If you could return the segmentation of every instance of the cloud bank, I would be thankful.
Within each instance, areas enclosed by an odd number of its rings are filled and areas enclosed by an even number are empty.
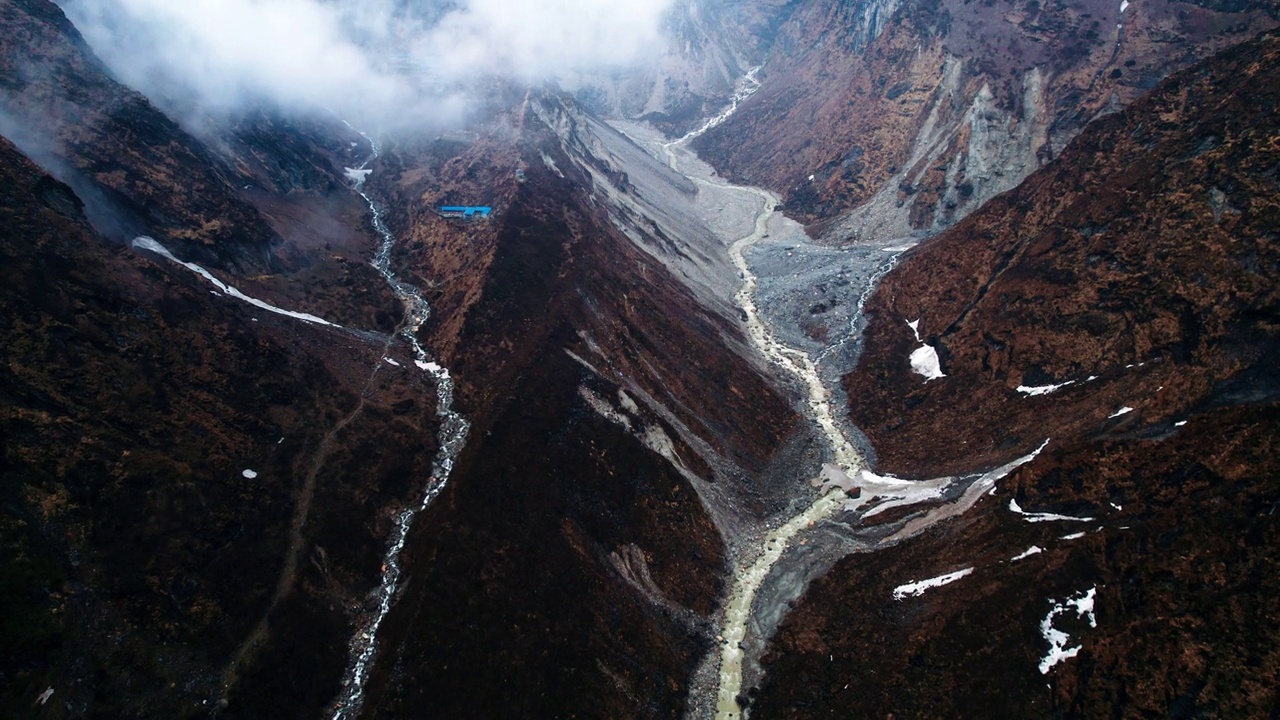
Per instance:
[[[162,103],[184,105],[212,115],[231,113],[254,103],[271,102],[286,110],[308,112],[331,110],[362,121],[386,123],[398,115],[428,113],[441,119],[457,112],[464,89],[494,77],[533,82],[552,81],[569,73],[625,67],[661,53],[663,21],[672,0],[308,0],[58,0],[93,49],[121,80]]]

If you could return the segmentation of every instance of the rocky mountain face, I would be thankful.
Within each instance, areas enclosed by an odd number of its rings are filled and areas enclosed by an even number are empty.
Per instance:
[[[272,247],[280,239],[255,208],[239,197],[232,179],[215,161],[213,154],[141,95],[115,82],[59,8],[46,0],[6,0],[0,4],[0,24],[9,29],[0,48],[0,118],[6,135],[82,194],[102,230],[120,240],[148,232],[199,260],[248,270],[273,267]]]
[[[920,477],[971,472],[1048,445],[966,516],[938,532],[872,555],[852,556],[815,584],[779,635],[754,717],[807,717],[847,714],[933,716],[1260,716],[1275,709],[1275,631],[1256,619],[1275,613],[1277,385],[1268,359],[1276,346],[1275,246],[1280,36],[1272,32],[1168,79],[1133,107],[1092,124],[1053,162],[912,254],[887,277],[867,308],[872,317],[861,364],[846,380],[854,421],[868,433],[884,470]],[[912,371],[908,356],[923,343],[937,349],[945,376],[929,381]],[[911,582],[964,570],[972,574],[914,598],[901,590]],[[1058,650],[1079,649],[1051,664],[1054,633],[1065,633]],[[918,321],[920,342],[906,323]]]
[[[1279,258],[1272,243],[1278,206],[1275,191],[1275,35],[1267,35],[1178,76],[1126,111],[1100,120],[1069,146],[1060,159],[935,240],[920,246],[889,276],[867,308],[872,317],[858,371],[845,379],[856,421],[873,441],[882,467],[937,474],[967,470],[1037,446],[1047,436],[1070,442],[1099,432],[1168,425],[1208,406],[1273,400],[1276,389],[1267,358],[1276,341],[1271,320],[1279,296],[1271,272]],[[919,344],[907,322],[917,321],[922,342],[936,348],[946,378],[926,382],[906,360]],[[994,442],[982,425],[954,422],[980,409],[991,425],[1005,428]],[[1016,388],[1062,386],[1034,396]],[[1136,409],[1105,423],[1106,416],[1127,405]]]
[[[188,134],[140,97],[114,86],[51,4],[5,4],[12,58],[34,56],[44,79],[13,92],[10,107],[58,114],[49,138],[84,137],[84,145],[52,143],[46,162],[81,184],[79,191],[57,182],[8,144],[3,149],[6,367],[3,377],[5,606],[14,610],[4,643],[14,651],[1,669],[10,707],[25,707],[50,686],[58,699],[42,711],[69,716],[315,717],[333,707],[353,639],[365,627],[396,513],[420,493],[438,449],[436,388],[414,368],[411,348],[395,338],[405,311],[367,261],[380,241],[357,193],[334,183],[334,166],[357,166],[370,147],[331,128],[251,114],[234,124]],[[456,407],[473,426],[446,490],[418,521],[403,562],[407,578],[387,621],[365,704],[376,715],[538,716],[681,717],[692,677],[713,644],[712,617],[722,590],[729,520],[711,515],[731,494],[746,514],[765,514],[787,500],[777,472],[811,450],[805,429],[768,367],[751,356],[729,294],[727,260],[709,261],[710,237],[687,207],[656,224],[641,215],[665,193],[686,204],[698,195],[690,183],[565,96],[515,93],[491,101],[501,113],[475,141],[405,141],[381,155],[366,186],[403,242],[392,253],[397,277],[421,288],[434,313],[420,340],[457,378]],[[139,186],[155,194],[120,231],[149,232],[183,261],[202,263],[234,292],[158,255],[123,246],[92,226],[76,193],[102,189],[118,213]],[[216,210],[237,245],[167,229]],[[430,209],[450,202],[492,204],[497,212],[487,223],[443,219]],[[192,185],[142,169],[173,157],[201,163]],[[131,179],[117,190],[94,170],[94,157]],[[277,259],[256,262],[250,246]],[[673,236],[677,225],[702,240]]]
[[[698,148],[707,159],[736,179],[777,189],[785,196],[787,212],[838,242],[876,241],[931,234],[956,222],[992,197],[1011,188],[1061,150],[1090,120],[1130,104],[1171,72],[1275,25],[1280,18],[1275,5],[1166,2],[952,0],[918,3],[879,0],[853,4],[809,3],[792,11],[763,67],[761,88],[733,119],[699,139]]]
[[[713,713],[724,605],[766,535],[813,501],[809,480],[834,450],[793,378],[763,356],[738,292],[756,262],[760,318],[828,311],[808,301],[809,279],[850,309],[804,341],[857,346],[858,306],[871,314],[859,365],[843,384],[881,473],[966,477],[1042,448],[967,511],[912,536],[934,505],[861,507],[796,530],[792,556],[757,587],[741,701],[754,717],[936,716],[1265,715],[1276,707],[1275,554],[1277,380],[1267,361],[1276,348],[1278,39],[1267,34],[1161,82],[1167,74],[1274,23],[1274,8],[1251,4],[978,2],[825,4],[796,0],[678,4],[666,58],[628,78],[584,78],[564,93],[493,83],[466,132],[371,139],[331,117],[286,116],[264,105],[214,120],[151,101],[115,83],[55,6],[44,0],[0,0],[0,339],[0,494],[0,692],[13,712],[52,717],[391,717],[705,718]],[[740,75],[766,57],[760,91],[698,142],[726,173],[786,191],[786,210],[840,240],[948,232],[908,253],[873,298],[856,286],[887,268],[877,246],[858,268],[835,247],[811,248],[766,192],[726,186],[670,140],[717,112]],[[377,647],[357,705],[346,705],[354,649]],[[387,551],[409,508],[446,479],[391,559]],[[465,442],[442,474],[441,453],[456,410],[469,423]],[[925,382],[908,358],[929,345],[944,376]],[[491,205],[487,221],[442,217],[438,207]],[[733,259],[728,245],[757,235],[763,246]],[[952,584],[909,586],[954,572]]]

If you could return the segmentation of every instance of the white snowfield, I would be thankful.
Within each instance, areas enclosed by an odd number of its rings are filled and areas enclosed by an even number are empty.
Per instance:
[[[1049,650],[1039,664],[1039,669],[1042,674],[1048,674],[1051,668],[1063,660],[1075,657],[1083,646],[1066,647],[1070,639],[1068,634],[1054,627],[1054,620],[1068,610],[1073,609],[1078,617],[1087,619],[1091,628],[1097,628],[1096,616],[1094,610],[1097,586],[1068,598],[1061,603],[1055,603],[1050,611],[1040,624],[1041,633],[1050,646]]]
[[[914,333],[916,341],[923,343],[909,357],[910,364],[913,371],[925,377],[925,382],[935,379],[946,377],[942,371],[938,354],[935,348],[922,341],[919,331],[920,318],[907,323]]]
[[[313,315],[286,310],[244,294],[235,288],[222,282],[200,265],[179,260],[159,242],[148,236],[141,236],[134,239],[132,243],[133,247],[155,253],[200,275],[222,291],[223,293],[266,311],[314,324],[333,327],[340,327],[333,323]]]
[[[1091,517],[1081,517],[1069,516],[1051,513],[1028,512],[1023,510],[1014,498],[1009,501],[1009,510],[1024,517],[1027,522],[1035,523],[1057,521],[1091,522],[1095,519]]]
[[[1110,419],[1122,416],[1131,412],[1135,409],[1131,407],[1124,406],[1114,413],[1107,418]]]
[[[907,597],[914,597],[923,595],[926,590],[947,585],[967,576],[973,572],[975,568],[971,567],[931,578],[902,585],[894,589],[893,594],[894,599],[900,601]]]
[[[344,168],[344,173],[347,178],[352,181],[353,185],[358,188],[364,183],[372,172],[372,170],[367,168]]]
[[[1020,385],[1016,390],[1028,396],[1038,396],[1052,393],[1064,387],[1074,384],[1074,380],[1058,384],[1039,386],[1030,386]]]
[[[1016,562],[1040,553],[1044,550],[1038,546],[1033,545],[1026,550],[1015,557],[1011,558],[1010,562]]]
[[[925,377],[925,382],[945,377],[945,373],[942,372],[939,357],[935,348],[926,344],[914,350],[909,359],[913,371]]]

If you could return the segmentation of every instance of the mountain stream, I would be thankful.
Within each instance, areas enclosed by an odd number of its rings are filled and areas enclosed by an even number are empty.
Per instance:
[[[801,536],[825,525],[845,528],[842,546],[829,548],[827,568],[840,556],[853,552],[867,552],[901,541],[969,509],[1005,475],[1035,457],[1035,452],[984,474],[915,482],[871,473],[846,418],[848,401],[839,385],[839,376],[850,369],[861,327],[863,306],[877,283],[895,264],[906,247],[876,246],[834,248],[815,245],[798,225],[776,212],[781,200],[768,190],[730,184],[699,160],[688,146],[697,137],[728,120],[759,86],[759,66],[748,71],[725,109],[676,141],[656,141],[648,130],[632,125],[624,129],[705,193],[735,196],[741,206],[743,193],[751,197],[756,214],[750,235],[722,238],[742,282],[734,297],[753,347],[800,387],[805,417],[817,427],[828,449],[828,463],[797,478],[819,489],[790,516],[766,518],[755,536],[731,549],[728,597],[717,622],[718,664],[711,688],[695,679],[689,705],[690,719],[740,720],[747,714],[742,704],[745,664],[756,662],[775,625],[760,621],[765,610],[776,619],[819,569],[810,568],[799,586],[761,598],[762,587],[786,585],[779,569],[797,548],[810,542]],[[814,286],[822,287],[842,283],[851,294],[844,311],[845,336],[818,342],[796,330]],[[888,509],[927,503],[932,506],[882,527],[864,522]],[[865,278],[860,292],[852,287],[849,278]]]
[[[430,307],[416,288],[398,279],[391,269],[391,254],[397,240],[386,224],[382,210],[363,188],[371,166],[380,156],[380,148],[376,140],[364,133],[360,133],[370,144],[371,154],[361,166],[347,171],[354,188],[369,206],[373,227],[382,240],[372,263],[404,305],[406,314],[400,332],[413,349],[416,366],[433,377],[437,391],[437,414],[442,423],[438,432],[439,450],[433,462],[432,471],[418,500],[398,513],[389,545],[384,555],[380,582],[372,595],[375,600],[373,611],[359,624],[350,645],[350,663],[344,677],[342,688],[330,716],[335,720],[357,717],[364,699],[366,685],[378,647],[378,633],[393,603],[402,576],[401,555],[414,520],[445,488],[458,455],[465,445],[469,429],[469,423],[453,409],[454,383],[448,369],[432,360],[417,338],[417,332],[430,316]]]

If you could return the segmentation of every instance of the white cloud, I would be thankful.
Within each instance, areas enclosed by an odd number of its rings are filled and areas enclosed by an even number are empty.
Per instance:
[[[58,0],[97,53],[121,80],[154,98],[192,104],[202,112],[230,112],[250,101],[268,99],[292,110],[332,109],[348,117],[374,121],[411,113],[443,114],[453,92],[474,85],[477,76],[514,78],[523,81],[553,80],[569,72],[623,66],[660,51],[662,20],[672,0],[468,0],[446,11],[439,2],[408,3],[394,0]]]
[[[607,0],[471,0],[468,6],[447,15],[415,44],[414,56],[439,71],[449,74],[480,72],[526,79],[554,78],[565,73],[621,66],[661,52],[661,22],[671,0],[644,0],[614,3]]]

